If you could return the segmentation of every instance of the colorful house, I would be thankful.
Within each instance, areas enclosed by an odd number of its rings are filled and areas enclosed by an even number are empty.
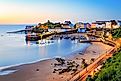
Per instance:
[[[88,23],[84,23],[84,28],[86,28],[90,29],[91,27],[92,26]]]
[[[82,22],[79,22],[75,24],[75,28],[77,29],[81,27],[82,27]]]
[[[76,22],[76,27],[78,30],[78,32],[86,32],[87,28],[90,28],[92,26],[88,23],[86,23],[78,22],[77,24]]]
[[[97,23],[96,22],[92,22],[91,27],[91,28],[95,29],[97,27]]]

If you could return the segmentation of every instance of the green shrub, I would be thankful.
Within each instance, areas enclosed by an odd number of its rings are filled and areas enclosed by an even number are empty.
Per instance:
[[[96,81],[121,81],[121,51],[120,51],[113,56],[113,57],[108,59],[104,65],[99,73],[98,73],[91,79],[89,80],[88,78],[88,81],[93,81],[91,80]]]

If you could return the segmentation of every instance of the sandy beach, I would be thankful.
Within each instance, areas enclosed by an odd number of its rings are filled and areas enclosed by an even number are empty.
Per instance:
[[[61,68],[63,68],[67,66],[67,65],[66,63],[63,67],[61,66],[57,66],[57,67],[53,64],[57,63],[57,60],[53,59],[48,59],[50,60],[46,60],[38,62],[31,64],[27,64],[23,65],[10,68],[6,69],[5,68],[5,72],[7,70],[17,70],[17,71],[8,75],[0,75],[0,81],[66,81],[75,74],[73,73],[71,72],[73,71],[62,73],[63,74],[59,74],[57,70],[57,72],[54,72],[54,69]],[[112,48],[112,47],[99,42],[94,42],[96,43],[92,43],[92,45],[91,45],[85,50],[83,54],[76,53],[65,58],[65,62],[72,61],[73,61],[77,64],[79,64],[79,66],[75,72],[81,71],[82,70],[81,65],[82,58],[86,60],[87,63],[90,63],[91,58],[94,58],[95,59],[108,50]]]

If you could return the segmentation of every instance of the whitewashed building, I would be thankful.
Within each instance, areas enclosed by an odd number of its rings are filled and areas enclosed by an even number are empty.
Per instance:
[[[106,27],[104,28],[108,28],[111,29],[111,22],[109,20],[108,22],[104,22],[106,23]]]
[[[96,28],[105,28],[106,24],[107,23],[104,23],[108,21],[96,21]]]
[[[117,24],[118,22],[118,27],[121,27],[121,21],[118,20]]]

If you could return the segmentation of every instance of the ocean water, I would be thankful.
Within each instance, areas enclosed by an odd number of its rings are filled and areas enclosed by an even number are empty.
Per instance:
[[[0,68],[2,68],[6,67],[20,64],[24,64],[34,62],[40,60],[46,59],[49,58],[53,58],[57,56],[61,56],[62,57],[67,56],[73,53],[74,52],[78,51],[82,51],[90,45],[91,44],[75,43],[75,41],[67,40],[66,39],[60,40],[54,40],[54,42],[52,44],[48,45],[41,46],[31,42],[26,42],[25,39],[25,34],[8,34],[5,32],[12,31],[22,29],[24,29],[26,25],[0,25]]]

